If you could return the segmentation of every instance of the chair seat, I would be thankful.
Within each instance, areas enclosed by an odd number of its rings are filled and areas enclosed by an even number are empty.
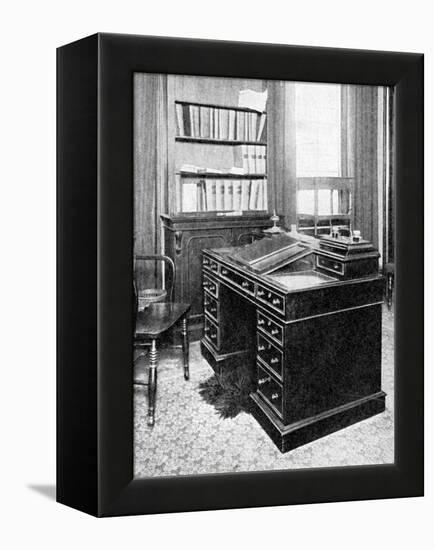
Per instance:
[[[136,338],[142,338],[157,337],[165,332],[173,326],[181,317],[187,313],[190,308],[190,304],[183,303],[163,302],[152,303],[144,310],[138,312],[136,323]]]

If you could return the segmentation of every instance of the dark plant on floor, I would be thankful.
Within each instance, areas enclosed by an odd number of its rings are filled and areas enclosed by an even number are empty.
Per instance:
[[[242,411],[250,413],[250,402],[249,393],[253,390],[252,375],[241,368],[235,370],[229,375],[218,379],[215,375],[199,384],[199,392],[203,400],[209,404],[214,406],[221,418],[234,418]]]

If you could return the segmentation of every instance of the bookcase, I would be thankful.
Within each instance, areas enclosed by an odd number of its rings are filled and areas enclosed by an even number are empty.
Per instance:
[[[239,93],[246,89],[263,94],[267,88],[267,81],[256,80],[169,75],[167,83],[167,137],[168,179],[167,196],[168,212],[161,215],[163,249],[175,262],[177,277],[174,299],[191,303],[190,328],[193,337],[200,337],[203,318],[202,287],[201,273],[203,249],[242,245],[262,237],[262,230],[271,226],[270,215],[272,197],[267,176],[267,111],[239,106]]]
[[[175,174],[175,209],[176,213],[197,212],[227,212],[268,211],[267,190],[267,173],[266,112],[259,112],[246,108],[216,104],[175,101],[176,136],[175,141],[177,145],[189,143],[195,145],[195,149],[203,148],[203,151],[193,151],[192,148],[178,147],[178,161]],[[204,161],[206,166],[199,166],[186,162],[180,165],[183,159],[189,161],[191,157]],[[210,145],[217,146],[211,149]]]

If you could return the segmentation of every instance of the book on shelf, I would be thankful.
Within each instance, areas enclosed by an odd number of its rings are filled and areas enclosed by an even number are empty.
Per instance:
[[[219,127],[220,135],[219,133],[218,139],[225,140],[231,139],[229,137],[229,111],[226,109],[219,109]]]
[[[232,209],[237,211],[241,210],[241,203],[242,191],[243,181],[241,180],[234,180],[233,183],[233,200]]]
[[[210,109],[209,107],[200,106],[199,108],[200,130],[200,137],[207,138],[208,138],[212,137],[210,133],[210,117],[209,113]]]
[[[235,133],[236,127],[235,128],[236,118],[236,112],[233,110],[229,110],[228,113],[228,139],[231,140],[235,140],[236,138],[236,131]]]
[[[258,131],[256,138],[257,141],[265,140],[266,138],[266,117],[267,117],[266,113],[262,113],[259,120]]]
[[[200,133],[199,106],[195,105],[190,105],[190,109],[191,129],[191,136],[196,138],[200,137]]]
[[[224,180],[220,179],[221,180],[216,180],[216,210],[224,210],[224,202],[225,184]]]
[[[263,199],[262,210],[268,210],[268,188],[267,179],[265,179],[262,181],[263,189]]]
[[[257,123],[259,116],[257,113],[248,113],[249,117],[249,141],[256,141],[257,133]]]
[[[215,211],[216,209],[216,180],[206,180],[205,183],[206,206],[207,211]]]
[[[233,152],[234,158],[233,163],[235,168],[243,169],[244,173],[246,174],[250,173],[249,169],[248,154],[248,146],[243,144],[244,145],[238,145],[233,147]]]
[[[237,112],[236,117],[236,139],[240,141],[246,140],[245,139],[245,119],[244,114],[246,113],[241,112]]]
[[[244,168],[235,166],[234,166],[229,169],[229,173],[235,175],[245,175],[246,172],[245,172]]]
[[[234,151],[234,169],[242,169],[245,174],[266,174],[266,145],[242,145],[234,146],[233,153]]]
[[[265,109],[268,96],[268,91],[259,92],[249,89],[239,91],[239,98],[238,105],[239,107],[248,108],[262,113]]]
[[[192,212],[197,211],[197,190],[198,184],[197,180],[189,180],[187,181],[183,181],[181,185],[181,210],[184,212]]]
[[[209,137],[213,139],[216,134],[215,129],[215,119],[214,110],[213,108],[209,108],[209,114],[208,112],[209,120]]]
[[[267,210],[267,181],[265,178],[252,180],[244,179],[235,180],[223,179],[210,179],[208,180],[192,177],[178,179],[181,190],[181,209],[183,212],[230,211]]]
[[[181,132],[177,135],[185,136],[189,137],[192,136],[191,129],[191,125],[190,110],[188,105],[180,105],[181,109],[177,110],[176,112],[180,119],[182,118],[182,121],[178,119],[178,132],[182,127],[182,134]]]
[[[257,141],[264,140],[266,135],[266,114],[252,111],[239,111],[235,109],[223,108],[193,104],[175,103],[176,124],[177,136],[182,137],[189,137],[201,139],[206,139],[238,141]]]
[[[262,145],[259,145],[255,146],[255,172],[259,174],[265,174],[266,172],[266,147]]]
[[[256,206],[258,191],[258,187],[259,181],[257,180],[251,180],[250,189],[249,202],[248,209],[251,210],[256,210]]]
[[[202,180],[198,182],[197,187],[197,197],[198,211],[205,211],[208,209],[207,206],[207,198],[206,193],[205,182],[206,181]]]
[[[258,182],[258,188],[255,206],[255,210],[262,210],[263,208],[263,196],[264,190],[263,192],[264,187],[263,182],[264,181],[260,180]]]
[[[224,180],[224,210],[232,210],[233,208],[233,181],[231,180]]]
[[[243,211],[247,211],[249,208],[249,201],[250,195],[251,181],[249,180],[245,180],[242,182],[241,197],[241,202],[240,209]]]
[[[177,129],[177,134],[181,136],[185,136],[184,121],[183,106],[180,104],[175,104],[176,113]]]
[[[215,168],[210,168],[206,167],[208,168],[199,168],[198,170],[198,174],[219,174],[223,173],[223,171],[219,169]]]

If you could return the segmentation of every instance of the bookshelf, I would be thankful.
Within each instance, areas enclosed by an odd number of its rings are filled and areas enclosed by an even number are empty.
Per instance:
[[[267,115],[265,111],[256,111],[250,108],[218,103],[175,100],[174,104],[175,181],[175,193],[172,211],[177,214],[194,213],[201,214],[205,217],[211,213],[224,212],[268,212],[267,147]],[[196,164],[199,158],[202,164]]]
[[[267,89],[268,81],[259,80],[169,75],[167,87],[167,214],[161,214],[163,249],[174,261],[177,272],[175,299],[191,303],[190,330],[194,339],[201,336],[203,318],[202,267],[202,249],[244,245],[263,237],[262,230],[271,226],[270,215],[272,193],[269,188],[268,175],[267,114],[266,109],[256,110],[238,105],[240,91],[247,90],[262,93]]]

